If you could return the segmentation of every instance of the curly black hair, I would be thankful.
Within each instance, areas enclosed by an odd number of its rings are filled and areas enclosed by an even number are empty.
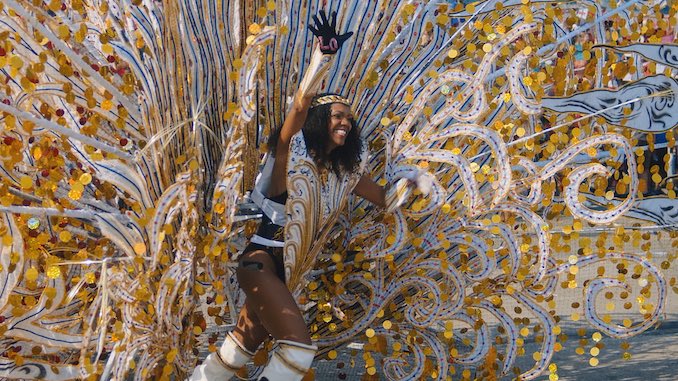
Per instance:
[[[352,120],[351,129],[346,137],[344,145],[335,148],[331,152],[327,153],[327,148],[330,137],[328,131],[328,126],[330,122],[331,112],[331,104],[323,104],[309,109],[304,125],[302,129],[307,149],[310,155],[318,166],[326,168],[333,171],[339,176],[342,171],[349,173],[357,169],[360,159],[360,155],[363,143],[360,137],[360,131],[355,120]],[[274,154],[280,137],[281,128],[277,128],[272,134],[268,142],[269,151]],[[323,94],[316,97],[319,97],[331,94]]]

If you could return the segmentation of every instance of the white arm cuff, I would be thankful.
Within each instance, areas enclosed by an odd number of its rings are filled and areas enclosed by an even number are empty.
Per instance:
[[[319,92],[324,78],[329,69],[332,55],[322,53],[317,45],[315,47],[311,59],[310,65],[307,68],[299,87],[298,94],[300,97],[313,96]]]
[[[401,178],[386,192],[386,208],[388,212],[391,212],[403,205],[410,195],[413,189],[412,184],[416,185],[416,187],[422,194],[426,195],[430,193],[432,186],[432,180],[427,176],[425,171],[412,171]]]

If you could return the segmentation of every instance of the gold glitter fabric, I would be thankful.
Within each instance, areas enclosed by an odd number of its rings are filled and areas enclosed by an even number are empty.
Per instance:
[[[289,285],[305,314],[320,357],[335,360],[341,346],[360,341],[366,375],[394,380],[536,378],[547,372],[553,381],[562,373],[551,359],[568,344],[583,356],[582,366],[599,366],[599,352],[619,350],[602,344],[609,337],[622,340],[620,357],[630,358],[632,349],[625,340],[659,324],[676,291],[676,153],[674,128],[678,123],[677,1],[590,1],[492,0],[479,2],[380,0],[369,1],[269,0],[2,0],[0,10],[0,379],[179,380],[193,369],[200,344],[215,350],[216,336],[205,333],[208,325],[232,324],[242,301],[233,273],[233,261],[257,223],[243,220],[239,204],[252,184],[272,128],[280,125],[311,62],[313,35],[306,27],[319,10],[336,11],[339,30],[353,32],[314,88],[342,96],[355,115],[365,146],[363,170],[381,185],[392,186],[415,173],[431,190],[394,193],[400,207],[385,211],[349,194],[358,178],[322,175],[298,149],[291,157],[284,265]],[[569,340],[566,332],[573,324],[580,340]],[[268,345],[253,358],[259,365]]]

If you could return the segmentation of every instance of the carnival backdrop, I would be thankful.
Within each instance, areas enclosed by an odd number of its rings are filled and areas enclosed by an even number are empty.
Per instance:
[[[199,346],[206,342],[213,351],[216,337],[204,333],[206,326],[231,324],[242,300],[233,273],[233,260],[255,225],[245,194],[253,185],[271,128],[280,125],[310,59],[314,35],[306,28],[319,11],[336,12],[340,29],[355,32],[338,54],[322,88],[349,97],[369,151],[368,171],[384,185],[410,171],[424,171],[433,188],[426,196],[415,191],[401,209],[389,214],[355,197],[336,226],[331,229],[316,265],[297,262],[309,275],[289,280],[324,359],[336,359],[338,349],[352,341],[364,342],[365,376],[380,374],[392,380],[430,379],[558,377],[550,359],[567,344],[562,325],[575,323],[589,330],[596,343],[603,337],[628,338],[661,324],[665,306],[675,295],[675,277],[666,276],[676,257],[675,127],[678,123],[678,46],[674,45],[678,4],[670,1],[522,0],[467,2],[442,1],[162,0],[1,0],[0,5],[0,213],[0,377],[12,379],[182,379],[196,364]],[[664,259],[653,258],[653,241],[670,248]],[[572,290],[577,301],[563,306],[562,294]],[[300,200],[300,214],[315,207],[311,200]],[[301,249],[305,247],[302,218],[297,238]],[[297,186],[318,186],[297,178]],[[266,346],[254,360],[265,361]]]

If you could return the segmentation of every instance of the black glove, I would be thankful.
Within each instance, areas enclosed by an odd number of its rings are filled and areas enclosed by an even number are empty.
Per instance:
[[[354,32],[349,32],[338,36],[336,29],[336,12],[332,13],[329,21],[323,9],[319,13],[322,20],[322,23],[317,16],[313,16],[315,23],[315,27],[309,25],[308,28],[318,39],[321,52],[325,54],[335,54],[340,49],[342,45]]]

